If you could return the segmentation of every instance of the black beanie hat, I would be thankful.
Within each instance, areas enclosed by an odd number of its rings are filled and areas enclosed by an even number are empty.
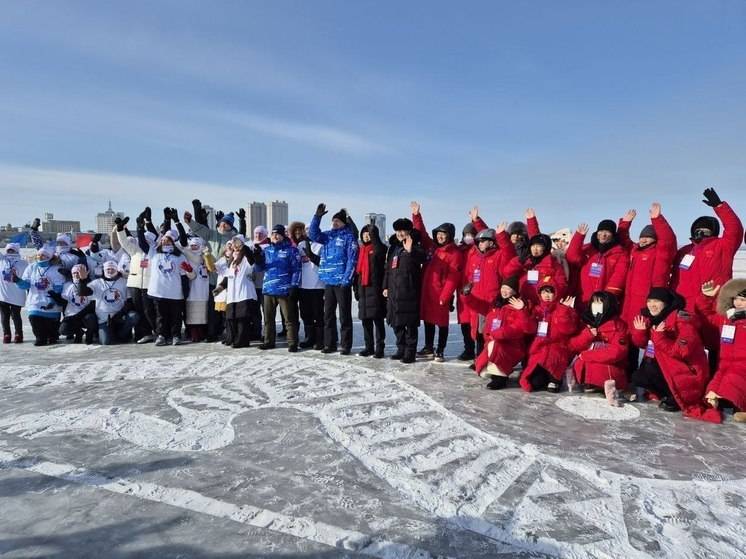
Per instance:
[[[413,231],[413,224],[411,220],[407,218],[400,218],[395,220],[393,224],[393,231]]]
[[[616,234],[617,230],[617,226],[615,222],[609,219],[605,219],[600,222],[597,227],[596,232],[601,231],[607,231],[613,233],[611,234]]]
[[[695,238],[695,230],[702,228],[710,229],[713,233],[713,237],[719,236],[720,230],[720,224],[718,220],[714,217],[710,216],[700,216],[693,222],[690,230],[691,238]]]
[[[652,299],[662,301],[666,306],[670,305],[674,301],[675,297],[674,293],[670,289],[662,287],[654,287],[650,289],[646,299]]]
[[[519,280],[518,276],[514,275],[509,277],[502,280],[500,285],[503,286],[503,285],[508,286],[512,288],[514,292],[518,293],[519,289]]]
[[[332,217],[332,219],[338,219],[344,223],[348,222],[347,221],[347,214],[345,210],[341,209],[339,212],[335,213]]]
[[[535,245],[539,245],[543,246],[545,250],[545,254],[551,253],[552,245],[551,237],[545,234],[539,234],[532,237],[529,241],[529,247]]]
[[[657,240],[657,235],[653,226],[651,225],[646,225],[641,231],[639,237],[642,238],[642,237],[651,238]]]
[[[526,224],[520,221],[514,221],[509,224],[507,231],[509,235],[518,234],[523,235],[524,237],[528,236],[528,232]]]

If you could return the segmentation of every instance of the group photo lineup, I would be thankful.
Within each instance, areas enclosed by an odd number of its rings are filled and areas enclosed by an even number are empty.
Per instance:
[[[10,1],[0,18],[7,80],[0,102],[0,267],[0,557],[250,559],[734,558],[746,556],[746,160],[746,5],[734,0],[615,6],[573,0],[567,4],[288,2],[107,4],[68,0],[57,4]]]

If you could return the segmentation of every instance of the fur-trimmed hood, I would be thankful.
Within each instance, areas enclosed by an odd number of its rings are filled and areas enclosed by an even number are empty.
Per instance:
[[[733,298],[739,293],[746,290],[746,279],[733,279],[724,284],[718,293],[717,310],[720,315],[725,315],[728,310],[733,307]]]

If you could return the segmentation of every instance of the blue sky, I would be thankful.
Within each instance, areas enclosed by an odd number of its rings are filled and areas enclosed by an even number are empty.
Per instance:
[[[359,218],[365,211],[381,211],[392,219],[408,213],[408,201],[419,200],[428,226],[451,220],[460,230],[475,203],[490,224],[520,218],[526,206],[535,207],[546,231],[621,215],[630,206],[639,210],[635,232],[645,224],[649,203],[658,200],[683,241],[692,218],[709,211],[700,201],[703,188],[711,184],[746,217],[746,1],[643,1],[337,2],[315,0],[291,2],[5,2],[0,13],[0,145],[0,222],[18,224],[50,210],[61,218],[79,218],[89,228],[110,197],[115,208],[134,215],[143,205],[187,207],[194,196],[227,210],[254,200],[287,199],[292,219],[309,219],[318,200],[334,208],[346,206]]]

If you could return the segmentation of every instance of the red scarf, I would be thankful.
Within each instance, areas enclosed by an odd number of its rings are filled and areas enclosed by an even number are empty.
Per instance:
[[[369,243],[362,246],[359,253],[356,269],[360,279],[360,285],[365,287],[369,285],[370,281],[370,266],[369,257],[372,253],[374,248],[373,243]]]

